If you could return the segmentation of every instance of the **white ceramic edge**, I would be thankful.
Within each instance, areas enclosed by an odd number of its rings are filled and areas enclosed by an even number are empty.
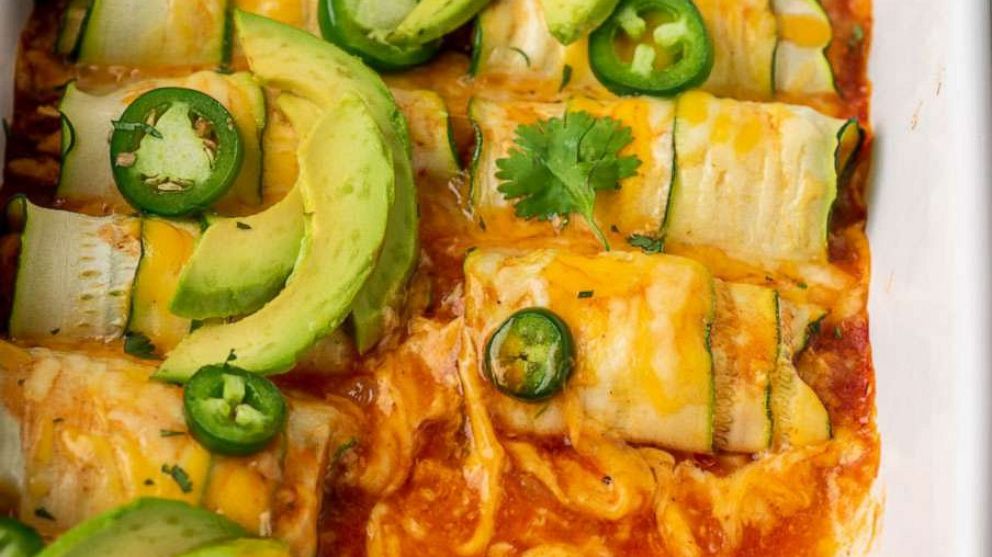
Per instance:
[[[874,122],[878,136],[869,229],[873,253],[873,276],[870,307],[873,345],[878,384],[879,422],[883,438],[881,488],[887,502],[876,554],[887,557],[952,555],[957,557],[984,556],[988,551],[989,380],[992,358],[990,327],[992,274],[989,267],[990,158],[989,7],[987,0],[875,0],[876,24],[871,69],[874,86]],[[29,0],[0,0],[0,109],[9,118],[13,100],[13,68],[19,32],[32,4]],[[0,158],[6,141],[0,133]]]
[[[989,552],[989,430],[990,312],[990,178],[990,17],[988,0],[875,0],[875,31],[870,73],[874,84],[873,118],[878,139],[868,229],[873,255],[873,275],[869,308],[877,385],[878,416],[882,439],[882,470],[880,486],[886,500],[882,531],[875,554],[888,557],[923,556],[980,557]]]

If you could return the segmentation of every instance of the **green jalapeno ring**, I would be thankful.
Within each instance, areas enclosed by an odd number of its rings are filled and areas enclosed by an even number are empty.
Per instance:
[[[562,390],[573,370],[575,359],[574,341],[567,325],[561,318],[548,309],[535,307],[521,310],[510,316],[490,337],[485,347],[484,370],[489,381],[503,393],[521,400],[535,402],[547,399]]]
[[[398,46],[385,41],[381,35],[386,35],[363,27],[353,12],[355,0],[330,0],[320,0],[318,17],[322,36],[351,54],[359,57],[372,68],[385,72],[401,70],[426,63],[433,58],[440,48],[440,39],[423,44],[407,46]]]
[[[229,455],[248,455],[263,449],[283,428],[286,417],[286,402],[279,390],[272,382],[256,374],[229,366],[214,365],[201,368],[186,384],[183,397],[186,422],[190,432],[202,445],[212,452]]]
[[[30,557],[39,553],[44,547],[44,542],[36,530],[18,520],[8,517],[0,517],[0,554],[4,557]]]
[[[607,21],[589,36],[589,57],[592,70],[601,83],[614,93],[619,95],[646,94],[656,96],[673,96],[685,90],[701,85],[708,78],[714,64],[714,47],[700,13],[691,0],[623,0]],[[623,60],[617,50],[618,37],[638,43],[628,54],[629,60]],[[662,68],[656,67],[659,53],[673,59],[672,63]]]
[[[150,90],[133,101],[114,125],[110,148],[111,165],[117,187],[127,201],[142,211],[163,216],[183,216],[204,210],[226,193],[239,173],[244,155],[242,142],[233,117],[223,105],[212,97],[195,90],[175,87]]]

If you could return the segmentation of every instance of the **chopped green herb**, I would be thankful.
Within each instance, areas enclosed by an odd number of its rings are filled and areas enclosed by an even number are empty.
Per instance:
[[[860,24],[856,24],[852,29],[851,35],[849,36],[848,43],[849,47],[855,48],[862,43],[865,37],[865,33],[864,29]]]
[[[534,415],[534,419],[536,419],[543,415],[549,409],[551,405],[550,403],[547,403],[542,405],[539,409]]]
[[[155,485],[155,483],[152,479],[148,478],[150,479],[145,479],[143,483],[144,483],[145,486],[151,486]]]
[[[172,430],[160,429],[160,437],[170,437],[186,435],[187,432],[183,431]]]
[[[816,335],[820,332],[822,324],[822,320],[817,320],[809,324],[808,328],[810,336]]]
[[[563,68],[561,82],[559,88],[559,92],[563,90],[569,84],[572,77],[573,71],[573,67],[567,64]]]
[[[640,248],[644,253],[653,254],[661,253],[664,249],[664,240],[661,238],[657,238],[652,236],[639,234],[633,234],[627,238],[627,243],[633,247]]]
[[[180,488],[183,493],[189,493],[193,490],[193,485],[186,471],[178,465],[170,466],[166,464],[163,464],[161,470],[165,474],[171,476]]]
[[[236,227],[241,230],[250,230],[253,228],[249,224],[239,221],[236,222]]]
[[[620,180],[635,175],[641,162],[636,156],[619,156],[619,152],[633,141],[632,130],[616,120],[608,117],[596,118],[586,112],[568,112],[563,116],[519,126],[516,130],[515,146],[510,150],[508,156],[497,161],[498,171],[495,176],[502,182],[498,188],[505,198],[515,200],[515,214],[520,218],[547,220],[558,218],[567,219],[573,212],[581,215],[608,251],[610,247],[606,237],[593,218],[596,191],[620,189]]]
[[[55,516],[50,513],[45,507],[39,507],[34,510],[34,515],[39,518],[51,521],[55,521],[56,520]]]
[[[156,348],[147,336],[140,333],[130,332],[125,335],[124,351],[133,356],[143,359],[157,359],[155,352]]]
[[[578,292],[578,298],[581,299],[585,299],[593,297],[595,291],[591,290],[586,290]]]
[[[113,121],[112,124],[114,129],[120,131],[142,131],[147,134],[159,139],[163,139],[163,135],[153,126],[144,122],[131,122]]]
[[[515,47],[510,47],[510,49],[516,52],[521,55],[524,59],[528,68],[531,66],[531,60],[529,56],[526,52],[519,48]]]
[[[843,337],[843,333],[841,328],[839,325],[834,327],[834,335],[835,339],[842,339]]]
[[[806,282],[800,281],[801,282],[797,283],[798,288],[802,289],[806,289],[808,288],[808,284]]]

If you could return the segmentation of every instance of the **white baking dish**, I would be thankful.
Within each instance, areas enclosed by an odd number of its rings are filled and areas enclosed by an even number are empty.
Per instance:
[[[992,369],[992,310],[990,252],[992,201],[990,122],[990,9],[988,0],[875,0],[876,27],[871,72],[875,87],[873,107],[877,140],[870,223],[874,267],[870,310],[877,379],[879,422],[883,437],[883,469],[878,493],[886,499],[883,527],[875,553],[887,557],[932,556],[976,557],[988,554],[989,520],[990,376]],[[13,94],[12,75],[18,34],[33,4],[28,0],[0,0],[0,106],[9,116]]]
[[[875,0],[876,27],[871,72],[875,86],[873,108],[878,139],[869,228],[874,263],[870,313],[877,379],[879,422],[883,437],[881,485],[888,499],[878,554],[888,556],[976,556],[989,554],[989,449],[989,405],[992,350],[990,281],[990,175],[990,3],[986,0]]]

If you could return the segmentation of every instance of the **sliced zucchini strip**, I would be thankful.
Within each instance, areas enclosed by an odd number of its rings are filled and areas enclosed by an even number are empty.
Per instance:
[[[142,220],[141,227],[142,254],[136,275],[131,297],[131,308],[127,331],[127,335],[140,335],[149,341],[156,355],[162,357],[176,345],[190,330],[191,320],[172,313],[169,307],[183,267],[191,255],[200,231],[200,223],[168,220],[153,217]]]
[[[432,183],[445,184],[461,171],[459,159],[452,134],[447,107],[442,97],[433,91],[392,89],[397,104],[407,120],[413,152],[412,160],[415,176],[427,178]]]
[[[788,327],[787,331],[782,332],[783,342],[787,343],[784,349],[794,356],[805,350],[814,332],[819,329],[821,323],[828,313],[823,307],[814,304],[791,302],[783,302],[781,311],[783,320],[782,327]]]
[[[84,64],[101,65],[118,65],[132,67],[192,66],[219,66],[227,55],[228,0],[94,0],[93,6],[81,39],[79,61]]]
[[[831,93],[836,91],[833,69],[825,52],[833,37],[830,19],[818,0],[773,0],[773,8],[777,17],[779,41],[775,53],[775,92],[793,95],[807,95]]]
[[[703,17],[714,44],[714,66],[707,81],[703,84],[702,89],[719,96],[762,100],[771,99],[774,93],[773,62],[777,42],[776,21],[769,0],[693,0]]]
[[[770,446],[772,432],[771,413],[769,408],[770,382],[778,364],[779,344],[779,319],[778,296],[773,289],[757,286],[716,281],[716,317],[711,338],[713,351],[716,394],[716,405],[714,421],[715,446],[720,450],[745,453],[762,451]]]
[[[492,3],[480,13],[476,25],[471,73],[479,79],[489,81],[522,93],[534,94],[539,98],[553,97],[567,86],[571,90],[589,88],[601,93],[607,93],[593,75],[589,66],[586,39],[580,40],[563,47],[548,30],[540,0],[501,0]]]
[[[830,416],[822,402],[813,390],[802,380],[793,362],[795,355],[805,347],[811,326],[824,316],[823,310],[814,306],[796,304],[782,300],[780,307],[782,339],[778,363],[773,374],[770,404],[773,422],[773,445],[778,449],[818,443],[830,439],[832,435]]]
[[[242,140],[244,155],[241,170],[229,192],[215,206],[226,213],[240,214],[252,211],[261,201],[261,134],[266,122],[265,95],[249,73],[227,75],[211,72],[198,72],[183,78],[142,81],[105,95],[94,95],[81,91],[74,82],[68,85],[59,106],[62,117],[62,165],[57,192],[57,196],[77,204],[102,204],[118,210],[126,210],[129,206],[118,191],[112,174],[108,140],[115,121],[137,96],[152,89],[170,86],[191,88],[209,95],[217,100],[231,112]]]
[[[662,230],[673,173],[673,146],[674,102],[646,97],[631,97],[603,102],[574,97],[569,103],[514,103],[511,107],[504,103],[476,98],[471,101],[469,115],[477,131],[477,149],[471,172],[472,189],[471,198],[476,214],[485,224],[486,230],[511,238],[551,237],[556,234],[553,225],[547,222],[523,220],[515,217],[513,206],[498,190],[500,182],[496,177],[496,160],[506,157],[515,144],[515,131],[518,126],[562,115],[566,111],[584,111],[596,116],[609,116],[632,128],[633,141],[622,154],[635,154],[642,162],[636,175],[622,181],[620,190],[599,192],[596,199],[595,220],[622,240],[632,234],[657,236]],[[566,230],[577,230],[580,237],[593,237],[592,232],[581,225],[573,224]]]
[[[586,419],[625,439],[704,454],[713,450],[713,359],[710,354],[709,335],[714,322],[714,279],[702,265],[681,257],[615,251],[594,256],[581,256],[555,250],[539,250],[520,256],[480,249],[470,254],[465,263],[466,283],[466,324],[481,363],[487,339],[511,314],[528,307],[544,307],[560,317],[571,331],[577,356],[573,373],[563,392],[540,405],[507,396],[490,386],[485,400],[491,411],[510,431],[546,435],[567,434],[565,407],[576,404]]]
[[[679,243],[719,248],[731,257],[752,261],[822,262],[827,260],[827,236],[830,211],[837,195],[838,175],[847,164],[859,134],[855,123],[828,117],[808,108],[781,104],[765,104],[719,99],[703,92],[689,92],[678,100],[675,146],[678,172],[667,223],[667,240]]]
[[[139,219],[121,216],[93,217],[70,212],[39,207],[22,198],[16,198],[10,202],[24,204],[25,218],[9,330],[12,338],[35,343],[46,343],[50,341],[108,341],[121,337],[128,318],[131,287],[140,258]]]
[[[94,0],[69,0],[61,19],[60,26],[55,48],[56,53],[73,59],[78,53],[81,38],[92,8]]]

